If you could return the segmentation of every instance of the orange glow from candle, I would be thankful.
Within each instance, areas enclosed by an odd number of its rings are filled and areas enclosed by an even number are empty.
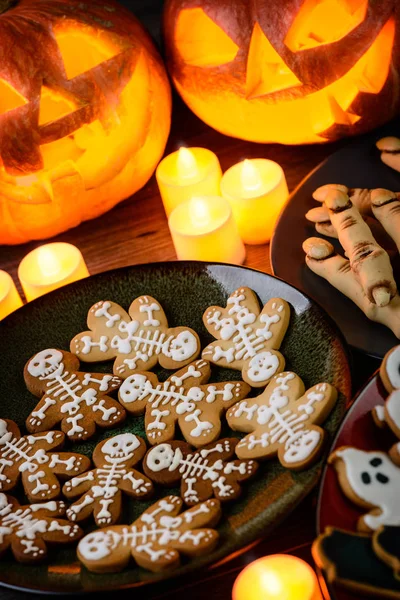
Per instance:
[[[323,600],[315,573],[308,563],[296,557],[289,555],[272,555],[258,560],[247,566],[238,576],[234,585],[232,595],[232,600]]]

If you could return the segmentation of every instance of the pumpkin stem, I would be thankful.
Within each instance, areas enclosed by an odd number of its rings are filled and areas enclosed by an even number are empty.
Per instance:
[[[7,11],[11,8],[18,3],[18,0],[0,0],[0,14],[1,14]]]

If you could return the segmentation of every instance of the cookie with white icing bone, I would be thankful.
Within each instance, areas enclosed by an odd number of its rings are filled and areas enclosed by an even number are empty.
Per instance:
[[[218,542],[218,532],[212,528],[219,522],[221,514],[220,503],[214,499],[197,505],[181,513],[183,501],[176,496],[168,496],[149,507],[133,524],[109,527],[90,533],[82,538],[78,546],[78,557],[88,570],[100,573],[121,571],[128,565],[131,555],[139,566],[154,572],[175,568],[180,564],[180,554],[190,556],[199,556],[212,551]]]
[[[69,452],[59,452],[58,449],[64,444],[65,436],[61,431],[47,431],[39,434],[22,436],[16,423],[10,420],[0,419],[0,492],[7,492],[15,488],[21,477],[25,493],[30,502],[35,502],[54,499],[60,495],[61,489],[58,477],[65,479],[78,475],[88,469],[90,465],[90,459],[83,455]]]
[[[326,433],[318,425],[324,421],[332,409],[337,399],[336,389],[328,383],[319,383],[306,391],[303,382],[294,372],[284,372],[274,376],[266,388],[259,396],[241,401],[230,409],[227,414],[228,425],[234,430],[248,433],[236,446],[236,455],[242,459],[267,459],[277,455],[280,462],[284,467],[294,470],[304,469],[317,459],[322,448]]]
[[[140,499],[145,499],[153,494],[153,483],[145,476],[133,468],[143,457],[146,451],[146,445],[143,439],[131,433],[123,433],[104,440],[95,447],[93,454],[93,461],[96,468],[70,480],[63,486],[63,492],[66,498],[71,499],[81,497],[67,509],[67,516],[72,521],[81,521],[87,519],[92,513],[98,526],[112,525],[119,520],[122,508],[122,494],[124,493],[133,498]]]
[[[26,420],[26,426],[29,432],[34,433],[52,429],[61,422],[61,430],[73,441],[79,441],[89,439],[95,432],[97,427],[108,429],[117,426],[124,420],[126,415],[124,410],[118,402],[107,395],[119,387],[122,381],[117,376],[92,373],[79,372],[79,360],[71,353],[55,349],[47,349],[37,354],[28,361],[24,370],[24,376],[27,387],[30,391],[41,399]]]
[[[332,464],[337,472],[340,486],[345,495],[358,506],[369,511],[358,519],[357,530],[369,532],[378,530],[382,526],[400,526],[400,468],[395,465],[386,453],[378,451],[365,451],[350,447],[341,447],[333,452],[327,461]]]
[[[199,337],[195,331],[187,327],[178,327],[170,328],[164,311],[158,301],[147,295],[135,298],[129,308],[129,314],[119,305],[110,301],[100,301],[90,308],[87,321],[89,330],[81,333],[74,337],[69,348],[84,362],[96,362],[116,359],[113,367],[115,375],[125,378],[135,371],[152,369],[158,364],[167,369],[179,369],[197,358],[201,349]]]
[[[143,471],[156,483],[170,487],[181,482],[181,496],[186,504],[191,506],[204,501],[214,496],[222,502],[233,500],[239,497],[241,493],[241,484],[256,474],[258,463],[252,460],[231,460],[235,454],[235,448],[239,440],[232,438],[224,438],[194,452],[186,442],[174,441],[157,445],[148,451],[143,462]]]
[[[196,447],[202,447],[220,438],[222,414],[234,404],[246,397],[250,390],[248,384],[241,382],[222,382],[207,384],[211,374],[210,364],[204,360],[198,360],[178,371],[164,382],[160,382],[155,374],[150,372],[140,372],[130,376],[124,381],[119,391],[119,400],[126,410],[135,416],[145,413],[145,426],[147,439],[152,445],[174,440],[177,423],[186,441]]]
[[[228,298],[226,308],[215,306],[208,308],[203,315],[203,321],[207,329],[217,340],[208,345],[202,352],[202,357],[207,360],[220,366],[242,371],[242,378],[253,387],[264,387],[276,373],[283,371],[285,364],[285,360],[281,353],[277,351],[279,349],[289,324],[290,310],[288,303],[284,300],[279,298],[272,298],[261,310],[258,299],[253,291],[246,287],[240,287]]]
[[[400,346],[396,346],[389,351],[385,356],[380,369],[380,376],[385,388],[389,395],[385,402],[384,406],[376,406],[373,410],[373,417],[376,423],[380,427],[389,426],[396,437],[400,440]],[[398,441],[392,447],[389,452],[391,459],[400,467],[400,441]]]
[[[58,501],[51,501],[24,506],[20,506],[17,500],[0,492],[0,558],[10,549],[18,562],[31,564],[43,561],[47,556],[47,543],[58,544],[72,543],[80,539],[83,533],[80,527],[62,518],[66,508],[64,502]]]

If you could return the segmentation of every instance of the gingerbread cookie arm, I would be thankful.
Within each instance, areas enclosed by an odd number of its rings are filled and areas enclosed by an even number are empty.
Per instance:
[[[238,370],[242,369],[242,360],[235,360],[235,350],[230,340],[218,340],[209,344],[202,352],[202,358],[206,360],[214,363],[221,367]]]
[[[138,471],[134,469],[130,469],[123,475],[122,480],[119,484],[119,488],[126,493],[131,496],[138,499],[146,499],[152,496],[154,492],[154,488],[152,483],[150,479]]]
[[[27,430],[31,433],[42,432],[55,427],[61,420],[56,401],[51,397],[45,395],[39,402],[27,418],[25,423]]]
[[[332,223],[338,233],[339,240],[349,259],[351,268],[370,302],[375,303],[379,306],[386,306],[395,295],[397,290],[389,257],[385,250],[378,245],[369,228],[364,221],[358,210],[352,203],[348,196],[337,190],[332,190],[326,195],[325,203],[329,211]]]
[[[155,367],[158,361],[157,355],[148,356],[140,351],[131,351],[128,355],[122,354],[118,355],[113,366],[113,371],[115,375],[123,379],[127,379],[132,373],[145,372]]]
[[[17,561],[23,564],[33,564],[38,562],[38,558],[40,557],[40,561],[43,561],[47,558],[48,552],[47,546],[44,540],[45,539],[37,538],[33,541],[18,537],[14,535],[11,539],[11,549],[14,556]],[[27,552],[28,547],[32,552]],[[0,550],[1,552],[1,545]]]
[[[174,412],[170,406],[162,406],[161,402],[158,407],[149,406],[146,410],[145,417],[145,428],[148,441],[151,445],[163,443],[175,437],[176,421]]]
[[[95,477],[95,470],[91,470],[79,476],[73,478],[65,483],[62,489],[62,493],[67,499],[71,499],[82,495],[92,488]]]

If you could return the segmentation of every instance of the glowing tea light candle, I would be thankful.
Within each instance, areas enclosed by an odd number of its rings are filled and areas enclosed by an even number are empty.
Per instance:
[[[281,167],[273,161],[265,159],[247,159],[235,165],[226,171],[221,182],[221,193],[229,201],[243,241],[248,244],[263,244],[270,240],[278,217],[288,197],[288,189],[284,173]]]
[[[219,196],[205,196],[203,197],[194,197],[190,200],[177,206],[171,214],[169,220],[169,225],[177,256],[179,260],[217,261],[238,264],[243,263],[245,258],[245,249],[241,239],[228,202]]]
[[[322,600],[322,596],[315,573],[309,564],[299,558],[288,555],[273,555],[259,559],[247,566],[238,576],[234,585],[232,595],[232,600]]]
[[[22,300],[11,277],[7,272],[0,270],[0,320],[1,320],[17,309],[23,305]]]
[[[222,173],[218,158],[212,151],[202,148],[182,148],[164,158],[157,167],[156,177],[166,213],[168,217],[175,207],[195,196],[214,196],[220,194],[220,185]]]
[[[28,254],[21,262],[19,266],[18,275],[26,297],[29,301],[51,291],[67,284],[87,277],[89,273],[81,253],[76,247],[70,244],[58,242],[46,245],[37,248]]]

